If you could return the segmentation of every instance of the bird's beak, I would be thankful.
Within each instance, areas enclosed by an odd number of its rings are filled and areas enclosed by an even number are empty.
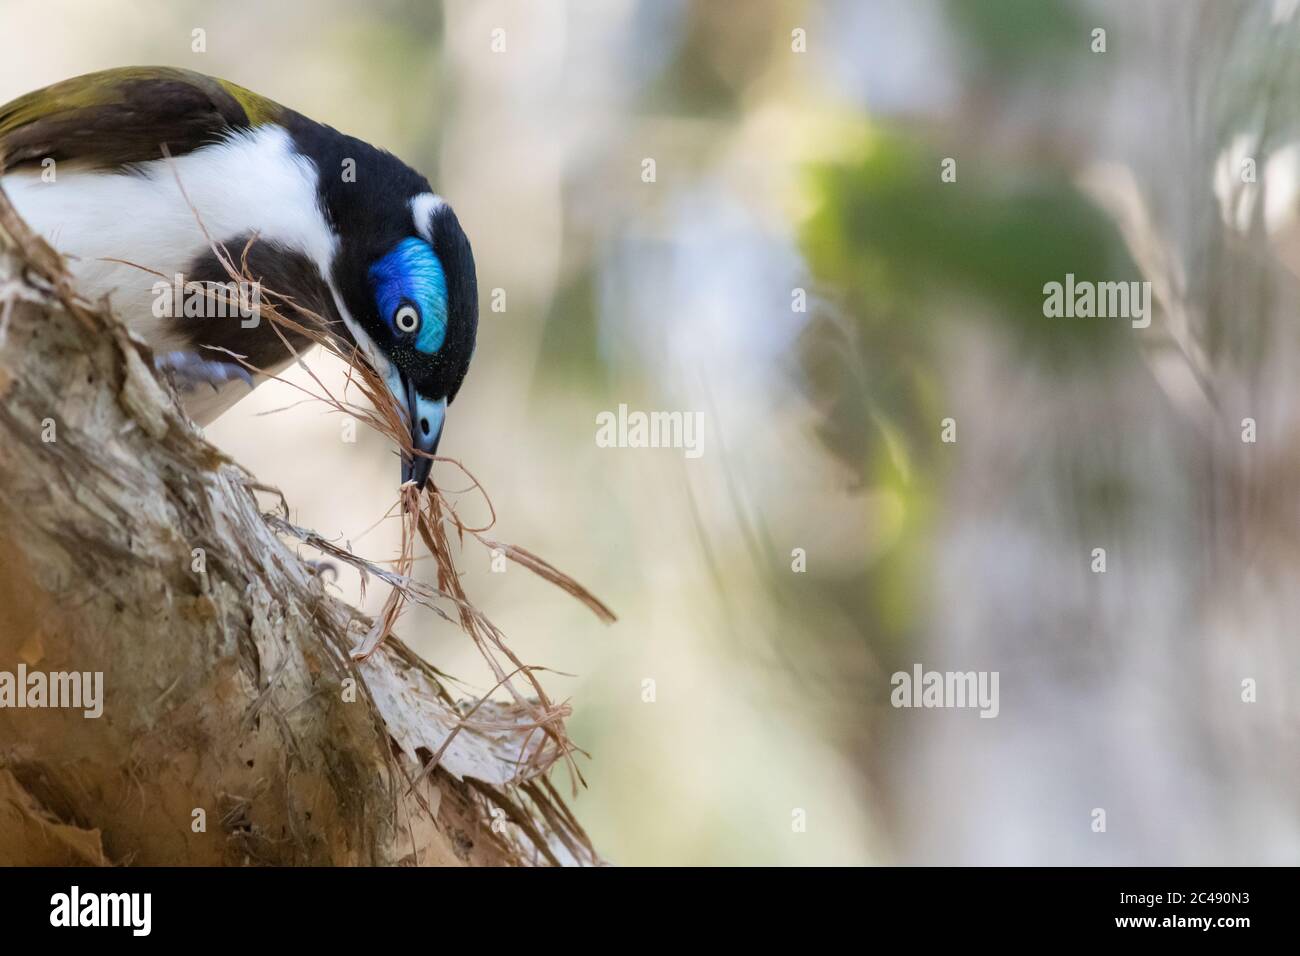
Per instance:
[[[432,400],[422,396],[408,379],[403,381],[408,416],[411,426],[411,440],[415,451],[426,453],[413,456],[402,455],[402,483],[413,480],[418,488],[423,489],[433,465],[430,457],[436,453],[443,428],[446,408],[446,399]]]

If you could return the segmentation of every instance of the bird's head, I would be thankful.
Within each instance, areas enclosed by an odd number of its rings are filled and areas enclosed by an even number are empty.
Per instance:
[[[402,480],[425,486],[442,432],[447,406],[453,401],[466,375],[475,345],[478,315],[476,274],[471,246],[450,206],[430,192],[419,192],[402,200],[378,200],[360,212],[361,222],[336,222],[341,240],[333,264],[333,283],[345,309],[345,322],[355,345],[406,414],[415,457],[403,456]]]

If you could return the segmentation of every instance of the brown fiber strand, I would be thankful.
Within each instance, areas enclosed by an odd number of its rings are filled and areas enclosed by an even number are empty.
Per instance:
[[[389,571],[288,522],[287,514],[266,516],[277,529],[356,567],[364,581],[371,575],[392,588],[372,627],[352,651],[353,660],[363,660],[379,648],[395,626],[409,600],[428,607],[445,620],[453,620],[436,602],[450,602],[461,629],[471,640],[496,678],[496,685],[463,713],[449,699],[443,702],[457,722],[417,780],[431,773],[460,727],[480,724],[471,717],[501,687],[532,720],[509,729],[525,730],[515,780],[518,785],[545,775],[561,759],[569,769],[573,792],[586,783],[573,755],[583,753],[567,735],[564,721],[571,711],[567,704],[553,704],[535,673],[545,669],[523,663],[509,647],[503,633],[475,607],[464,592],[446,526],[453,527],[462,546],[468,534],[576,598],[607,624],[616,620],[612,611],[581,584],[529,550],[484,537],[496,525],[497,513],[486,490],[468,468],[457,460],[428,455],[413,448],[404,412],[352,343],[341,336],[330,321],[283,294],[262,289],[260,316],[269,320],[285,348],[310,377],[315,390],[269,375],[386,436],[407,456],[419,454],[459,468],[487,505],[490,520],[480,528],[463,524],[454,506],[431,479],[423,491],[408,482],[399,489],[398,507],[403,526],[400,552]],[[341,397],[333,394],[291,344],[285,332],[297,334],[342,360],[348,369]],[[233,281],[258,282],[250,273],[248,258],[256,236],[248,239],[236,259],[209,235],[177,175],[176,182],[216,256]],[[547,826],[562,821],[586,846],[590,844],[567,810],[546,809],[542,790],[532,794]],[[422,541],[436,563],[436,586],[413,580],[417,540]],[[227,353],[252,373],[267,376],[241,356]],[[358,388],[365,403],[348,400],[350,387]],[[543,734],[542,743],[529,747],[538,730]],[[540,852],[554,860],[547,846],[539,844]]]

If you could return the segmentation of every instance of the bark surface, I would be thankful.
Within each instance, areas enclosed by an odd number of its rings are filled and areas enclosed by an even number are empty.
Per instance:
[[[410,786],[455,725],[453,703],[430,666],[392,639],[361,665],[348,655],[371,621],[333,597],[264,516],[274,501],[248,474],[203,440],[154,372],[150,352],[107,312],[75,298],[58,257],[29,233],[0,193],[0,677],[28,672],[24,702],[32,701],[31,674],[103,674],[102,715],[91,719],[72,707],[0,707],[0,864],[515,864],[593,862],[587,840],[545,778],[518,779],[516,761],[529,719],[506,704],[485,704],[476,715],[499,730],[461,729],[434,771]]]

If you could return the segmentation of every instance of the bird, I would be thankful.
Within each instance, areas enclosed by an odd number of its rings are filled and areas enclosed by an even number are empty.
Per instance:
[[[229,81],[177,67],[124,67],[73,77],[0,105],[0,186],[26,223],[64,257],[79,293],[93,301],[105,301],[154,350],[156,365],[172,377],[187,413],[201,426],[215,419],[262,382],[284,370],[312,342],[304,335],[259,318],[256,307],[233,311],[215,295],[206,309],[175,308],[177,297],[162,290],[215,289],[232,282],[221,255],[245,265],[258,290],[269,290],[321,316],[328,334],[372,369],[404,412],[414,454],[402,453],[401,480],[425,487],[444,427],[447,411],[466,377],[475,346],[478,322],[477,281],[472,247],[451,205],[420,174],[393,155]]]

